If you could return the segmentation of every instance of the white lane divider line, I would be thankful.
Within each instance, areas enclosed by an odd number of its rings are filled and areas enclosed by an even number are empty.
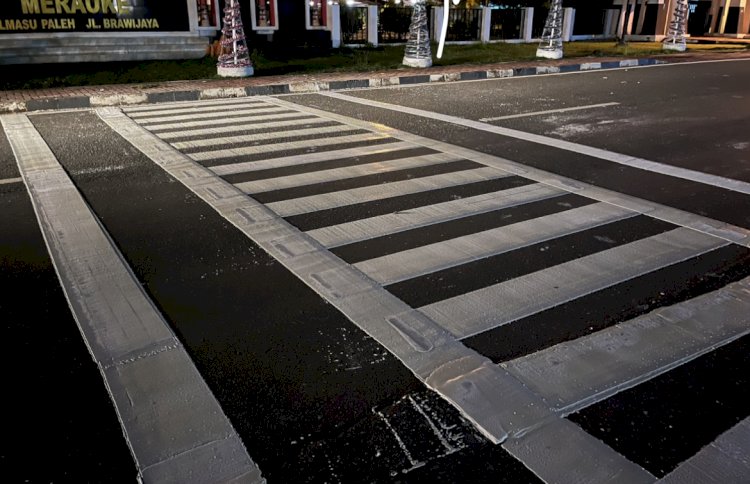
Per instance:
[[[0,181],[0,185],[4,185],[18,183],[22,182],[22,178],[20,177],[16,178],[1,179]]]
[[[589,105],[555,109],[509,115],[495,117],[481,118],[478,121],[487,122],[520,118],[567,112],[568,112],[614,106],[621,104],[617,102],[609,102],[607,103],[602,103]]]
[[[390,110],[445,122],[548,146],[589,156],[643,170],[670,176],[750,195],[750,183],[710,174],[682,168],[589,146],[531,133],[449,115],[367,99],[361,99],[356,97],[334,92],[320,92],[319,95],[340,99],[349,102]]]

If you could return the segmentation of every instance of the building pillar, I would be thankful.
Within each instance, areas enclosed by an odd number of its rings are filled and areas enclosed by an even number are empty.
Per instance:
[[[534,7],[528,7],[524,9],[522,17],[521,39],[525,42],[532,42],[533,29]]]
[[[713,0],[709,12],[710,17],[711,15],[711,24],[710,22],[708,33],[712,34],[717,31],[718,19],[718,13],[722,0]]]
[[[480,39],[482,43],[488,43],[490,39],[491,15],[491,7],[482,7],[482,18]]]
[[[628,4],[628,10],[626,24],[626,28],[625,35],[633,35],[633,28],[635,8],[637,0],[626,0]]]
[[[747,35],[750,34],[750,1],[744,0],[741,6],[738,29],[738,33]]]
[[[724,0],[724,6],[723,6],[721,19],[718,31],[721,35],[725,33],[726,24],[731,3],[731,0]]]
[[[331,24],[330,22],[331,30],[331,36],[332,48],[341,48],[341,35],[340,12],[340,6],[338,3],[334,3],[330,6]]]
[[[440,41],[441,28],[443,20],[444,12],[444,8],[435,6],[431,9],[432,13],[432,27],[431,25],[432,33],[432,37],[433,41],[438,42]]]
[[[379,7],[376,5],[370,5],[366,8],[368,9],[367,17],[368,43],[374,46],[378,46],[378,13]]]
[[[570,42],[571,36],[572,36],[575,19],[575,8],[564,8],[563,20],[562,39],[563,42]]]
[[[618,20],[617,32],[617,36],[619,39],[623,39],[625,34],[625,23],[627,12],[627,7],[630,0],[622,0],[621,8],[620,13]]]
[[[603,32],[603,37],[611,37],[615,36],[616,32],[616,27],[615,16],[616,10],[612,9],[607,9],[605,17],[604,27]]]
[[[194,32],[197,33],[198,25],[198,17],[197,4],[196,0],[187,0],[188,18],[190,32]]]
[[[657,12],[657,16],[655,34],[655,40],[660,41],[667,35],[675,0],[664,0],[664,3],[660,5]]]
[[[638,19],[636,29],[636,35],[642,35],[643,26],[645,19],[646,12],[648,3],[647,0],[640,0],[640,6]]]

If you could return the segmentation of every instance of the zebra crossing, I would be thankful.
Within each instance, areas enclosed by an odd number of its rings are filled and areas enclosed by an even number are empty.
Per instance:
[[[629,475],[637,482],[657,479],[582,430],[575,430],[575,444],[543,463],[544,446],[519,449],[518,442],[533,433],[543,443],[576,427],[563,417],[745,337],[750,329],[750,253],[747,232],[732,226],[726,236],[700,217],[659,206],[640,211],[641,202],[537,171],[519,168],[511,162],[365,123],[346,120],[271,97],[129,108],[97,111],[108,124],[206,200],[403,361],[432,388],[454,404],[491,440],[500,443],[544,480],[560,481],[561,466],[572,457],[601,477]],[[554,311],[584,309],[593,300],[602,306],[591,310],[599,320],[569,329]],[[503,354],[510,332],[530,334],[526,352]],[[627,296],[637,286],[640,295],[628,306]],[[732,432],[747,434],[747,425],[738,424]],[[605,315],[611,307],[627,308]],[[608,301],[627,298],[618,306]]]

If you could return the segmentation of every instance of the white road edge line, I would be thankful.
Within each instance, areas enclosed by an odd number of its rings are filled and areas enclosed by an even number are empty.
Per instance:
[[[0,125],[5,131],[24,181],[43,236],[66,298],[91,355],[99,368],[123,429],[124,436],[134,458],[139,476],[144,482],[214,482],[246,479],[250,482],[265,482],[238,435],[182,345],[146,294],[114,244],[44,140],[24,114],[0,116]]]
[[[642,213],[654,218],[702,232],[750,248],[750,230],[703,216],[593,185],[515,162],[508,159],[439,141],[392,128],[385,128],[385,132],[392,138],[452,154],[488,166],[492,166],[503,170],[558,189],[615,205]],[[282,107],[316,115],[377,132],[384,132],[384,127],[378,124],[349,117],[279,99],[273,98],[268,101]]]
[[[510,115],[485,118],[480,118],[479,121],[486,122],[520,118],[525,117],[529,117],[550,114],[598,108],[620,105],[618,102],[607,102],[609,103],[604,103],[581,106],[579,106],[547,110]]]
[[[362,99],[352,96],[334,92],[318,92],[319,95],[368,106],[400,112],[492,133],[569,151],[640,169],[687,180],[741,193],[750,195],[750,183],[710,174],[682,168],[589,146],[513,129],[507,128],[459,117],[367,99]]]

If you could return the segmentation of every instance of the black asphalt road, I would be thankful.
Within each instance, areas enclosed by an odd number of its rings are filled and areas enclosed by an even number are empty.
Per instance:
[[[209,206],[113,130],[91,110],[28,115],[31,120],[180,340],[269,483],[326,482],[485,482],[529,483],[541,480],[500,445],[492,445],[459,411],[417,379],[398,359]],[[390,89],[351,91],[348,95],[476,120],[605,103],[615,105],[487,122],[742,181],[750,181],[750,63],[745,61],[660,67]],[[136,470],[105,389],[66,304],[8,142],[0,132],[0,310],[7,394],[0,472],[10,482],[134,482]],[[747,335],[740,338],[666,373],[569,415],[568,420],[655,476],[664,476],[747,416]],[[680,304],[750,276],[750,248],[728,243],[461,340],[463,344],[498,364],[575,340],[668,306]],[[486,153],[750,229],[750,196],[433,119],[311,94],[280,97],[285,100],[368,121]],[[678,226],[640,213],[383,286],[414,309],[674,231]],[[379,164],[436,153],[429,147],[412,146],[387,153],[350,156],[226,175],[223,179],[234,184],[376,165],[368,174],[262,191],[252,197],[265,204],[487,169],[478,162],[459,158],[412,168],[380,170]],[[418,226],[337,246],[330,251],[349,265],[495,229],[592,207],[597,201],[575,193],[561,193],[508,207]],[[493,193],[528,190],[535,182],[519,174],[290,215],[284,219],[304,232],[388,214],[400,214]],[[249,140],[183,148],[189,154],[319,138],[287,130],[274,142]],[[207,167],[314,153],[315,149],[291,148],[273,154],[240,154],[200,162]],[[398,140],[384,138],[370,141],[341,141],[319,151],[387,145]],[[219,106],[209,127],[232,125]],[[206,140],[215,134],[197,134],[168,140],[174,142]],[[350,126],[326,138],[367,132]],[[233,136],[270,132],[247,126]],[[180,127],[154,130],[157,135],[182,131]],[[137,122],[170,115],[150,114]]]

